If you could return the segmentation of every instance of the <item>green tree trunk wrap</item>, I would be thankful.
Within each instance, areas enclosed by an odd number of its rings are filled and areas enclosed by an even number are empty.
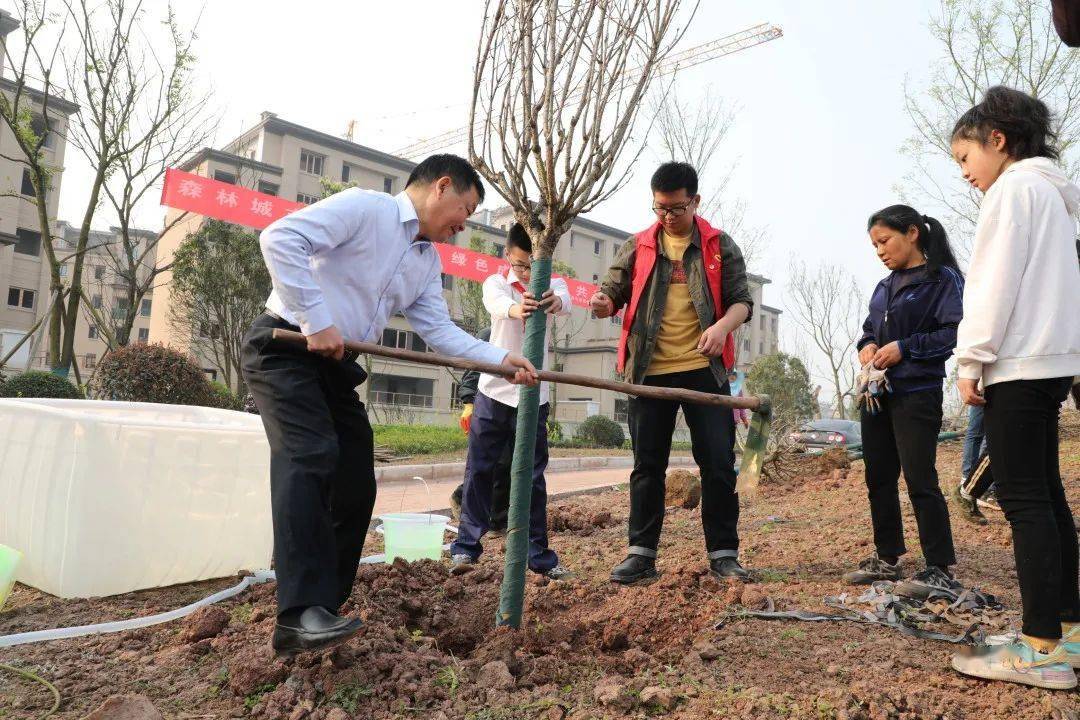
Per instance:
[[[539,385],[532,387],[522,386],[519,391],[516,431],[511,474],[511,487],[505,549],[505,565],[496,620],[496,626],[507,625],[516,629],[521,623],[527,565],[532,480],[539,409]],[[526,325],[522,354],[538,369],[542,368],[546,340],[547,314],[537,310],[529,318]],[[531,281],[529,289],[536,299],[549,289],[552,264],[551,258],[533,258],[531,265]]]

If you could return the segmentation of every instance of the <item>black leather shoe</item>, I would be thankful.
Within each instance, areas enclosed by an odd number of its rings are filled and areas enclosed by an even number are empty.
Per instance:
[[[731,557],[722,557],[710,561],[710,574],[714,577],[721,580],[732,579],[746,581],[750,580],[750,575],[748,571],[742,567],[737,558]]]
[[[360,619],[339,617],[320,605],[306,608],[297,619],[276,622],[271,645],[277,655],[291,655],[295,653],[323,650],[337,645],[356,635],[362,627]]]
[[[654,578],[658,576],[655,566],[655,559],[641,555],[631,554],[611,571],[610,581],[617,583],[627,585]]]

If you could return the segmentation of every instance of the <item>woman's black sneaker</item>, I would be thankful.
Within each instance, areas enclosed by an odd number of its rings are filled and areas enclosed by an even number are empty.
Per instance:
[[[929,567],[908,579],[897,583],[895,587],[895,593],[902,596],[920,600],[925,600],[934,594],[940,594],[956,600],[963,589],[963,585],[938,567]]]
[[[885,562],[875,555],[860,562],[857,569],[844,574],[843,579],[850,584],[868,585],[878,581],[898,581],[901,576],[899,562],[892,564]]]

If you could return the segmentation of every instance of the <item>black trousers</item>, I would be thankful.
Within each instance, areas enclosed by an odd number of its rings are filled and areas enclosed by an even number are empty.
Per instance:
[[[354,389],[367,378],[363,368],[351,361],[337,361],[269,341],[273,328],[299,329],[265,314],[256,319],[245,339],[242,358],[244,377],[261,415],[271,449],[271,492],[278,612],[317,605],[336,611],[350,596],[376,496],[372,431],[365,408]]]
[[[1059,464],[1058,417],[1060,404],[1067,398],[1072,378],[1023,380],[990,385],[986,390],[985,423],[999,502],[1012,529],[1015,560],[1023,605],[1023,632],[1031,636],[1050,639],[1061,637],[1060,621],[1080,622],[1080,592],[1078,588],[1078,549],[1077,532],[1061,480]]]
[[[946,567],[956,564],[950,521],[945,499],[940,489],[936,466],[937,437],[942,424],[942,390],[934,389],[884,396],[880,413],[871,416],[864,408],[861,417],[863,451],[875,546],[879,557],[898,557],[906,553],[899,496],[899,476],[902,469],[916,518],[922,551],[927,564]]]
[[[490,520],[490,528],[496,530],[503,530],[507,529],[509,499],[511,479],[510,475],[511,471],[513,452],[513,447],[512,443],[508,443],[493,472],[492,497]],[[463,500],[464,482],[453,491],[452,496],[460,506]]]
[[[994,484],[994,477],[988,447],[984,449],[975,462],[974,468],[964,480],[962,484],[963,491],[976,500],[986,493]]]
[[[683,403],[682,408],[691,436],[693,456],[701,472],[702,490],[702,522],[709,559],[737,557],[739,544],[737,528],[739,515],[734,452],[735,426],[733,414],[729,408]],[[630,502],[629,537],[630,553],[656,557],[665,511],[665,482],[679,402],[633,397],[629,401],[629,425],[634,455],[634,467],[630,479]],[[720,394],[731,394],[727,381],[721,387],[708,367],[697,370],[645,377],[644,384],[659,387],[675,387]]]

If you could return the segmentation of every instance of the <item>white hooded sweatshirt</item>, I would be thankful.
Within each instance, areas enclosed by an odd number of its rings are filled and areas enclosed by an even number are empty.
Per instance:
[[[1050,159],[1039,157],[1011,163],[985,195],[981,204],[963,303],[964,314],[958,330],[956,354],[960,378],[982,380],[984,386],[1022,379],[1030,380],[1080,375],[1080,266],[1077,254],[1077,229],[1073,216],[1080,205],[1080,188],[1076,187]]]

